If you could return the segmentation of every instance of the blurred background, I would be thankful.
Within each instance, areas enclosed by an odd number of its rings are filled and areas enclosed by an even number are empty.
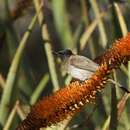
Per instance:
[[[130,16],[130,0],[57,0],[1,0],[0,3],[0,130],[14,130],[19,123],[25,118],[27,113],[29,112],[30,106],[34,104],[43,97],[49,95],[69,83],[72,78],[63,71],[61,66],[61,61],[51,53],[53,51],[58,51],[67,48],[71,49],[75,53],[86,56],[93,60],[107,49],[111,47],[113,42],[117,39],[126,35],[130,28],[130,24],[129,20]],[[53,130],[120,130],[130,130],[130,104],[129,95],[120,90],[118,86],[114,87],[112,84],[108,83],[103,91],[98,94],[96,104],[87,104],[80,113],[76,114],[72,119],[63,122],[59,125],[47,128]],[[112,72],[112,76],[115,81],[120,83],[124,86],[129,89],[130,79],[130,62],[127,66],[122,65],[118,70]]]

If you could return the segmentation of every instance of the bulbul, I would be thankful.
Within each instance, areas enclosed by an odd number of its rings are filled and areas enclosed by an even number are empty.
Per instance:
[[[69,49],[65,49],[57,52],[53,52],[53,54],[54,54],[61,58],[62,62],[63,62],[62,64],[62,68],[69,74],[74,78],[79,80],[82,81],[83,81],[90,78],[99,67],[100,66],[88,58],[87,57],[75,54]],[[112,83],[117,85],[126,92],[129,93],[130,93],[130,91],[128,90],[120,84],[111,79],[108,79],[108,81],[110,81]]]
[[[71,50],[67,49],[63,50],[62,50],[58,52],[52,52],[57,55],[61,58],[61,59],[63,63],[62,64],[64,70],[74,78],[78,79],[82,81],[83,81],[91,77],[94,72],[98,69],[99,65],[94,62],[86,57],[79,55],[73,54]]]

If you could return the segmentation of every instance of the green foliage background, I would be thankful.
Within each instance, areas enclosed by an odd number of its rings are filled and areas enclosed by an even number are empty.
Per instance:
[[[41,98],[50,94],[71,81],[71,77],[66,75],[61,68],[61,63],[52,53],[52,51],[58,51],[65,48],[70,48],[76,53],[86,56],[92,59],[95,58],[109,48],[115,40],[126,35],[129,31],[130,25],[129,19],[130,15],[130,1],[128,0],[122,2],[119,0],[88,0],[43,0],[41,5],[37,0],[0,0],[0,74],[0,129],[7,130],[14,130],[20,121],[24,119],[29,111],[30,106],[37,102]],[[118,86],[115,87],[109,83],[108,83],[102,93],[98,94],[96,105],[92,104],[87,104],[82,111],[70,120],[65,121],[59,125],[47,128],[47,129],[62,130],[64,129],[75,130],[130,130],[130,107],[129,94],[126,94],[118,88]],[[119,70],[113,71],[112,76],[116,82],[118,82],[129,89],[130,79],[130,62],[127,66],[121,66]],[[123,104],[119,106],[121,100],[124,104],[123,112],[121,112]]]

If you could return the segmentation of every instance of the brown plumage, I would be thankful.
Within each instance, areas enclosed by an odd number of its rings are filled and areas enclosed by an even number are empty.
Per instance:
[[[31,130],[31,129],[35,130],[39,130],[39,128],[44,127],[50,126],[51,124],[55,124],[65,119],[69,116],[71,116],[81,109],[87,102],[93,102],[93,100],[95,100],[96,93],[105,87],[104,86],[104,85],[107,79],[108,74],[112,71],[111,70],[116,68],[122,63],[123,63],[127,62],[130,58],[130,34],[129,34],[124,38],[120,39],[114,43],[113,47],[107,51],[101,56],[99,57],[95,60],[100,66],[98,70],[93,74],[91,78],[81,83],[77,81],[71,83],[67,86],[59,90],[53,94],[48,97],[46,97],[41,100],[32,107],[31,111],[28,115],[26,119],[20,124],[16,130]]]

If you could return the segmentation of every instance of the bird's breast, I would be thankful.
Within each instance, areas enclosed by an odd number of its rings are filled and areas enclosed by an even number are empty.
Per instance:
[[[71,65],[67,68],[67,72],[74,78],[84,81],[86,79],[90,78],[92,76],[93,72],[85,70],[78,68],[75,67]]]

